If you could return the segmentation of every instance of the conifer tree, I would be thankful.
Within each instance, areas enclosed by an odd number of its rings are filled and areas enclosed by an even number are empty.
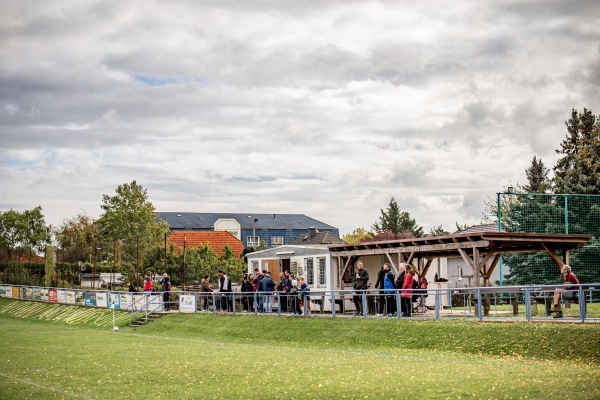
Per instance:
[[[410,232],[415,237],[422,237],[424,233],[423,228],[417,225],[415,220],[411,218],[409,213],[405,211],[401,211],[394,198],[392,197],[386,210],[381,209],[381,215],[378,221],[371,226],[373,230],[378,233],[389,230],[396,235],[402,232]]]

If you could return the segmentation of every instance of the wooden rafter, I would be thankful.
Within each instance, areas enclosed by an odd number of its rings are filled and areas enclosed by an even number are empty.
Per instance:
[[[370,243],[333,245],[329,246],[330,253],[333,257],[337,257],[341,280],[349,265],[359,257],[366,257],[384,254],[396,272],[402,262],[413,264],[416,259],[419,276],[426,274],[434,258],[462,258],[472,269],[477,283],[482,276],[486,284],[498,264],[501,255],[524,252],[544,252],[548,254],[559,268],[569,261],[570,251],[581,247],[591,239],[592,235],[548,234],[516,233],[497,232],[481,232],[477,233],[463,234],[424,238],[414,238]],[[555,252],[559,250],[564,251],[564,262]]]

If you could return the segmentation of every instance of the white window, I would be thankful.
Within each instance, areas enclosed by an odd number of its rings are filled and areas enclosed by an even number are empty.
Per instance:
[[[283,245],[284,243],[284,237],[282,236],[274,236],[272,237],[271,238],[271,243],[273,246],[278,245]]]
[[[306,258],[305,261],[306,278],[306,282],[309,286],[314,284],[314,263],[313,258]]]
[[[260,241],[260,237],[258,236],[248,236],[247,239],[247,247],[253,247],[258,246]]]
[[[326,285],[326,258],[324,257],[319,257],[318,260],[318,286],[321,287],[325,287]]]
[[[254,270],[255,269],[259,268],[259,264],[260,265],[258,260],[252,260],[251,263],[251,267],[253,272]]]

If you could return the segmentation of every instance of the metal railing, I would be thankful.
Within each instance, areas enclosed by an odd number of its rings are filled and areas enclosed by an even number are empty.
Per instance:
[[[293,294],[278,292],[212,292],[172,291],[169,306],[173,312],[242,314],[289,316],[353,317],[370,318],[459,319],[510,321],[533,321],[558,320],[584,322],[600,322],[600,283],[571,286],[562,285],[427,289],[413,289],[410,295],[400,289],[386,292],[372,289],[358,292],[351,290],[316,290],[303,294]],[[0,285],[0,297],[9,297],[23,300],[42,301],[96,307],[112,307],[130,312],[133,321],[141,315],[147,319],[150,314],[164,311],[163,292],[143,293],[113,292],[93,290],[50,288],[4,285]],[[566,290],[573,299],[565,301],[561,296],[561,315],[554,309],[554,297],[557,290]]]

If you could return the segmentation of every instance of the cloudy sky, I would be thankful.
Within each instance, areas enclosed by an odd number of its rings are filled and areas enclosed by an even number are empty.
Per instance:
[[[99,217],[103,193],[112,195],[118,185],[135,180],[145,188],[157,211],[269,213],[302,213],[339,228],[342,235],[360,227],[369,228],[392,197],[427,231],[440,224],[452,231],[456,223],[480,223],[485,200],[508,185],[525,182],[524,171],[535,154],[552,167],[572,108],[600,113],[600,9],[596,1],[357,1],[215,0],[211,1],[3,0],[0,7],[0,211],[30,209],[41,204],[47,223],[57,225],[83,211]]]

